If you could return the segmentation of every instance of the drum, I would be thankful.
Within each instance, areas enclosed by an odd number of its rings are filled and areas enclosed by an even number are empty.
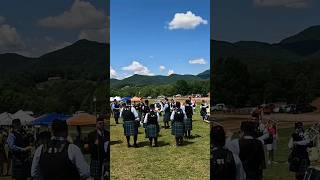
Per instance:
[[[307,171],[305,175],[304,180],[319,180],[320,178],[320,167],[309,167],[307,170]]]

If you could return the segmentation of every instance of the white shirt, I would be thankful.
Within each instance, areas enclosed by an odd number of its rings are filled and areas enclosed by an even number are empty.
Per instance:
[[[137,112],[135,108],[133,107],[131,107],[131,112],[134,114],[136,122],[137,121],[139,121],[139,117]],[[122,108],[120,113],[120,117],[122,117],[122,113],[124,109],[125,108]]]
[[[73,144],[69,144],[68,151],[68,156],[71,162],[76,166],[81,178],[84,179],[90,177],[90,171],[89,166],[85,160],[83,155],[79,147]],[[40,175],[40,169],[39,162],[43,145],[40,145],[36,150],[34,154],[31,170],[31,176],[35,178],[38,178]]]
[[[304,140],[298,141],[293,141],[293,138],[291,137],[288,144],[289,149],[292,149],[293,147],[293,145],[306,145],[310,143],[310,139],[308,135],[305,133],[301,133],[301,136],[302,134],[304,138],[302,139]]]
[[[147,123],[147,119],[149,118],[147,118],[149,114],[150,113],[147,113],[144,119],[144,122],[142,123]],[[158,112],[156,112],[157,116],[157,122],[160,123],[160,117]]]
[[[173,120],[174,120],[175,111],[174,110],[171,114],[170,119]],[[187,118],[185,111],[182,109],[182,111],[184,115],[184,120],[188,119]]]

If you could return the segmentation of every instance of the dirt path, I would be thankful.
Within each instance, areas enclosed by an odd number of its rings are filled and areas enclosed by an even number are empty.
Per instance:
[[[314,113],[296,114],[290,114],[278,113],[269,115],[265,115],[264,118],[269,119],[276,120],[279,122],[278,125],[279,128],[288,128],[293,127],[295,122],[300,121],[304,123],[305,125],[312,124],[319,122],[320,122],[320,115],[319,111]],[[221,124],[225,127],[225,129],[234,131],[235,130],[239,130],[240,125],[242,121],[248,120],[252,119],[250,115],[246,115],[226,114],[213,114],[212,116]]]

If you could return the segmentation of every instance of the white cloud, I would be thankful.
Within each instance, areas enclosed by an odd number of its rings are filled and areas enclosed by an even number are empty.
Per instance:
[[[161,65],[160,68],[159,66],[160,72],[162,72],[166,69],[165,66]]]
[[[25,45],[20,36],[16,30],[16,28],[9,26],[11,25],[4,24],[2,25],[0,25],[0,53],[7,52],[16,52],[20,51],[24,49]]]
[[[107,17],[107,23],[105,24],[106,26],[102,28],[89,29],[85,29],[81,30],[79,35],[78,38],[81,39],[85,39],[93,41],[95,41],[103,43],[109,43],[110,41],[110,17]]]
[[[174,71],[173,70],[169,70],[168,73],[168,75],[170,75],[174,74]]]
[[[47,17],[39,20],[38,23],[40,26],[54,28],[64,28],[68,29],[75,28],[104,28],[106,23],[106,16],[104,12],[100,11],[97,9],[89,2],[81,0],[75,0],[70,10],[66,11],[59,15],[50,17]]]
[[[132,64],[128,65],[130,66],[122,67],[122,70],[134,73],[134,74],[147,75],[151,76],[154,75],[154,74],[150,72],[150,71],[147,67],[142,65],[142,64],[137,61],[133,61]]]
[[[292,8],[305,8],[310,6],[312,0],[254,0],[254,4],[258,6],[270,7],[275,6],[282,6]]]
[[[118,74],[117,74],[116,70],[114,70],[110,65],[110,78],[114,78],[114,79],[118,78]]]
[[[174,17],[170,23],[168,28],[171,30],[176,29],[193,29],[202,24],[205,24],[205,26],[208,22],[201,17],[196,15],[190,11],[185,12],[187,13],[176,13],[174,16]]]
[[[0,17],[0,24],[2,24],[6,21],[5,17],[1,16]]]
[[[189,60],[189,64],[202,64],[200,65],[206,64],[206,63],[205,59],[201,58],[199,59],[197,59]]]
[[[80,33],[78,38],[81,39],[85,39],[93,41],[95,41],[103,43],[109,42],[109,40],[107,38],[107,29],[105,28],[101,29],[90,29],[82,30]]]

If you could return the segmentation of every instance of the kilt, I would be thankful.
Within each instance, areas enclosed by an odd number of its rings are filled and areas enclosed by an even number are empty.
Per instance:
[[[154,138],[158,137],[159,133],[159,126],[158,126],[154,124],[149,124],[148,126],[147,124],[146,131],[146,137],[149,138]]]
[[[303,173],[307,170],[310,165],[310,162],[309,157],[307,152],[294,152],[294,151],[290,153],[289,158],[289,170],[292,172],[296,172]]]
[[[202,117],[206,116],[207,112],[206,111],[202,111],[201,109],[200,113]]]
[[[169,113],[165,113],[164,116],[163,120],[165,121],[163,122],[169,122],[170,120],[170,118],[171,114]]]
[[[182,122],[174,122],[172,125],[172,135],[175,135],[177,137],[183,137],[184,135],[185,130],[184,123]]]
[[[126,136],[130,136],[137,135],[138,133],[138,129],[137,125],[135,121],[125,121],[123,125],[124,129],[124,135]]]
[[[3,144],[0,144],[0,162],[5,162],[5,164],[8,160],[5,150],[5,148]]]
[[[102,175],[102,163],[99,162],[99,160],[94,160],[92,159],[90,163],[90,174],[92,177],[100,179]]]
[[[31,161],[27,160],[23,161],[18,159],[18,158],[13,157],[12,162],[12,178],[16,179],[20,179],[24,178],[31,177]]]
[[[114,114],[114,118],[119,118],[120,116],[120,112],[119,111],[115,111]]]
[[[185,125],[185,129],[186,131],[191,130],[192,130],[192,118],[188,118],[184,121]]]

